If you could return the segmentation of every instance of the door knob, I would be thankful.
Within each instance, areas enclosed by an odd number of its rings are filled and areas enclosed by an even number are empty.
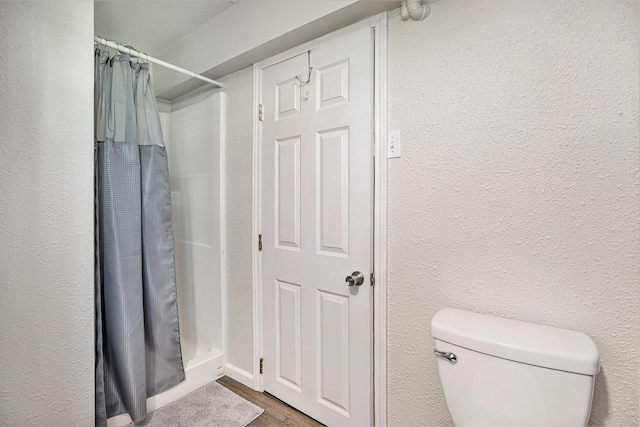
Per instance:
[[[364,274],[358,271],[354,271],[351,275],[346,277],[345,281],[347,285],[351,287],[352,286],[356,285],[357,286],[361,286],[364,282]]]

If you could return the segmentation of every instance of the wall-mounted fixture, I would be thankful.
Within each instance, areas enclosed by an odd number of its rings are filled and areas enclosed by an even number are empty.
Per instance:
[[[421,0],[403,0],[401,7],[401,15],[402,19],[406,21],[410,19],[418,21],[424,20],[429,15],[431,11],[431,7],[429,3],[425,1],[424,5]]]

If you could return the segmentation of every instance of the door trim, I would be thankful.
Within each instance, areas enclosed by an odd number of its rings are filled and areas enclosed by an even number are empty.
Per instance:
[[[374,416],[375,426],[387,426],[387,229],[387,13],[384,12],[296,47],[255,64],[253,68],[253,161],[252,224],[253,314],[253,389],[259,391],[264,391],[263,380],[260,374],[260,359],[263,353],[262,272],[262,257],[258,247],[258,237],[261,232],[262,215],[261,211],[262,197],[261,144],[261,126],[258,115],[258,107],[262,100],[262,71],[267,67],[305,52],[335,36],[368,26],[374,30],[374,191],[374,219],[373,266],[375,274],[375,285],[373,291],[373,358]]]

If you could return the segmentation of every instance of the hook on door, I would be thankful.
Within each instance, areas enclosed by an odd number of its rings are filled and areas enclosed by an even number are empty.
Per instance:
[[[310,64],[310,51],[308,51],[308,76],[306,81],[304,81],[300,78],[303,77],[300,75],[294,77],[300,82],[301,86],[310,83],[311,79],[311,75],[313,68]]]

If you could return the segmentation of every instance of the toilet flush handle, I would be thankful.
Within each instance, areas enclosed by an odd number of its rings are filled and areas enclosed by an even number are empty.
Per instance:
[[[434,350],[434,354],[438,357],[446,360],[453,364],[456,364],[458,360],[457,355],[451,352],[444,352],[436,350]]]

